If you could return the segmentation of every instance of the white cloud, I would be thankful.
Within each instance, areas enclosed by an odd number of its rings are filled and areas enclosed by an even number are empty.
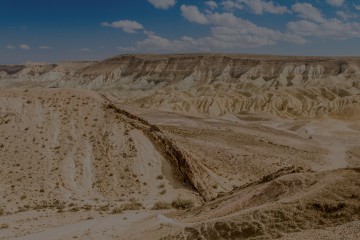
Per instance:
[[[197,11],[189,11],[193,13],[191,19],[188,15],[187,19],[190,21],[206,24],[212,25],[211,30],[211,36],[200,39],[197,40],[202,43],[208,45],[214,46],[220,48],[243,47],[251,47],[268,45],[272,45],[277,41],[281,39],[281,33],[268,28],[260,27],[253,23],[247,20],[242,19],[237,17],[232,13],[215,13],[211,14],[206,17],[195,8],[193,8]],[[201,16],[206,19],[199,21],[199,17],[193,17],[196,16]]]
[[[81,48],[80,51],[84,52],[88,52],[92,50],[88,48]]]
[[[117,49],[123,52],[136,52],[137,50],[137,48],[133,47],[123,47],[119,46],[118,48],[117,46]]]
[[[182,5],[181,8],[182,15],[189,21],[201,24],[205,24],[209,21],[208,20],[204,14],[200,13],[200,12],[197,6],[186,5]]]
[[[327,0],[327,3],[333,6],[339,7],[343,5],[345,1],[346,0]]]
[[[350,12],[338,11],[336,13],[337,16],[346,21],[347,20],[351,19],[352,18],[358,18],[358,15],[354,13]]]
[[[296,34],[303,36],[312,36],[315,31],[319,30],[319,26],[316,23],[310,22],[306,20],[300,20],[302,21],[290,22],[287,25],[287,26],[290,31]]]
[[[145,28],[139,23],[135,21],[127,20],[119,20],[121,21],[116,21],[111,23],[105,22],[101,24],[101,25],[105,27],[109,27],[121,29],[126,32],[129,33],[137,33],[137,30],[140,30]]]
[[[148,0],[148,2],[152,4],[155,7],[161,9],[167,9],[175,5],[176,4],[176,0]]]
[[[349,15],[343,11],[338,11],[336,12],[337,16],[338,16],[345,20],[347,20],[349,17]]]
[[[264,13],[281,14],[288,12],[288,8],[285,6],[281,6],[277,4],[273,4],[275,3],[271,1],[257,0],[238,0],[238,2],[242,3],[246,6],[254,13],[260,15]]]
[[[348,39],[353,38],[360,38],[360,23],[356,21],[352,22],[347,20],[353,18],[357,18],[357,15],[350,13],[342,11],[337,11],[336,14],[341,19],[334,18],[328,19],[323,16],[320,10],[307,3],[298,3],[293,5],[292,10],[298,13],[303,20],[289,22],[287,25],[288,30],[293,34],[304,37],[309,39],[314,38],[318,38],[340,40]],[[345,1],[328,1],[328,3],[333,5],[338,6],[342,5]]]
[[[346,39],[355,38],[360,38],[360,23],[356,22],[343,22],[337,19],[329,19],[321,23],[315,23],[304,20],[293,22],[289,22],[287,26],[289,30],[295,34],[302,36],[311,38],[316,37],[321,38],[342,40]]]
[[[42,45],[38,47],[40,48],[38,49],[44,49],[44,50],[48,49],[52,49],[52,47],[44,45]]]
[[[268,45],[272,45],[284,38],[282,33],[268,28],[258,26],[250,21],[239,18],[235,16],[231,13],[214,13],[213,15],[209,16],[210,22],[214,25],[211,29],[212,36],[208,39],[209,43],[219,48],[237,48],[258,47]]]
[[[304,44],[308,42],[308,40],[303,36],[301,36],[298,34],[290,32],[286,32],[281,35],[284,42],[288,42],[296,44]]]
[[[147,35],[147,38],[141,41],[138,41],[136,45],[137,45],[137,49],[148,51],[168,51],[166,50],[173,51],[177,51],[186,49],[185,45],[180,41],[178,40],[170,40],[159,36],[151,32]]]
[[[159,36],[151,32],[146,39],[137,42],[135,48],[130,47],[126,48],[121,47],[117,48],[129,52],[171,52],[194,51],[192,50],[208,52],[210,50],[204,46],[210,45],[205,41],[208,41],[204,38],[196,39],[186,36],[181,37],[180,39],[172,40]]]
[[[355,9],[360,10],[360,3],[359,5],[355,5]]]
[[[282,6],[273,2],[274,1],[260,0],[222,0],[222,6],[223,4],[225,10],[230,11],[237,9],[243,10],[245,8],[256,14],[261,15],[265,13],[278,14],[283,14],[289,11],[287,7],[286,6]]]
[[[325,20],[322,15],[321,11],[310,4],[308,3],[297,3],[292,6],[292,10],[300,15],[299,16],[299,17],[312,21],[320,23],[325,21]]]
[[[293,5],[291,10],[301,18],[297,21],[292,21],[287,24],[286,30],[282,31],[270,28],[260,26],[248,20],[238,17],[232,12],[211,12],[210,7],[205,8],[204,12],[200,11],[198,7],[193,5],[183,5],[180,7],[183,17],[190,22],[207,25],[209,26],[210,34],[204,37],[196,38],[185,36],[179,38],[173,39],[166,38],[145,29],[143,33],[147,36],[144,40],[136,42],[135,46],[117,48],[124,51],[141,52],[172,52],[195,51],[221,51],[225,49],[246,49],[272,45],[286,42],[297,44],[303,44],[316,38],[321,39],[331,39],[335,40],[339,39],[360,38],[360,22],[349,22],[348,19],[353,18],[344,9],[344,12],[338,11],[336,14],[342,18],[326,18],[319,9],[308,3],[297,3]],[[251,5],[249,0],[236,0],[232,1],[222,1],[225,10],[225,4],[240,4],[238,8],[249,9],[255,13],[260,14],[268,12],[275,14],[279,14],[290,11],[287,8],[274,10],[272,7],[281,7],[272,2],[268,1],[266,3],[272,3],[267,8]],[[263,3],[266,1],[259,1],[255,0],[252,2],[258,2]],[[245,2],[250,3],[245,6]]]
[[[18,47],[24,50],[30,50],[30,46],[26,44],[22,44]]]
[[[142,32],[146,35],[154,35],[156,34],[152,31],[145,30]]]
[[[190,51],[202,49],[204,51],[211,49],[250,48],[271,45],[283,40],[299,43],[299,42],[303,43],[304,39],[300,36],[292,34],[285,35],[278,31],[263,27],[260,27],[249,21],[237,17],[230,13],[216,13],[210,14],[206,17],[202,13],[197,12],[206,19],[206,24],[211,25],[211,35],[204,37],[195,39],[188,36],[184,36],[179,39],[172,40],[162,37],[150,32],[145,40],[137,42],[136,47],[136,51],[167,51],[171,52],[182,51]],[[196,18],[187,16],[188,21],[199,22],[205,24],[205,21],[200,21]]]
[[[207,7],[213,10],[217,8],[218,6],[218,4],[214,1],[206,1],[205,4]]]
[[[233,1],[234,0],[223,0],[221,4],[222,4],[225,10],[230,11],[235,9],[239,9],[240,10],[244,9],[244,7],[241,3]]]
[[[16,47],[12,45],[7,45],[6,48],[9,49],[15,49]]]

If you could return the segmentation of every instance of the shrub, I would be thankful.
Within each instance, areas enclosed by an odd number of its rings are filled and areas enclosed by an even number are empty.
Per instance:
[[[193,207],[194,205],[193,201],[191,200],[189,200],[177,198],[177,199],[172,202],[172,206],[177,209],[182,210],[189,209]]]
[[[72,208],[68,210],[71,212],[76,212],[80,211],[80,208],[78,207],[72,207]]]
[[[112,214],[120,214],[124,211],[123,210],[121,207],[117,207],[112,210]]]
[[[326,213],[333,213],[343,209],[346,208],[346,203],[341,202],[336,204],[321,203],[315,202],[311,204],[312,208],[318,211],[320,211]]]
[[[4,215],[5,213],[4,209],[1,207],[0,208],[0,216]]]
[[[65,203],[58,203],[60,204],[55,204],[56,209],[61,210],[65,208],[65,206],[66,208]]]
[[[109,205],[108,204],[106,205],[101,206],[96,210],[101,211],[108,211],[109,209]]]
[[[5,223],[4,223],[0,225],[0,229],[5,229],[9,228],[9,225]]]
[[[92,209],[92,205],[87,204],[83,206],[82,209],[87,210],[85,211],[90,211]]]
[[[138,202],[134,199],[132,199],[131,198],[130,203],[126,203],[122,205],[122,210],[126,211],[127,210],[140,210],[142,208],[142,204]]]
[[[157,126],[153,125],[151,125],[149,129],[150,132],[159,132],[160,130]]]
[[[170,203],[164,202],[159,202],[155,203],[155,204],[152,209],[155,210],[170,209],[172,208],[172,205]]]

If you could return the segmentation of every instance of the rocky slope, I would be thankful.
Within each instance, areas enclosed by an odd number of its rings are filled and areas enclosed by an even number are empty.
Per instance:
[[[236,131],[232,133],[221,127],[221,123],[214,125],[204,122],[198,127],[163,126],[157,122],[158,127],[124,109],[121,104],[115,104],[106,97],[90,91],[65,89],[46,89],[10,90],[0,91],[0,130],[2,141],[0,153],[2,184],[1,193],[6,196],[0,204],[5,205],[9,212],[13,212],[24,207],[35,208],[41,206],[52,206],[53,202],[88,202],[95,204],[129,200],[134,197],[150,208],[156,201],[165,200],[171,201],[179,191],[175,189],[184,185],[207,202],[240,187],[258,182],[265,178],[295,172],[304,172],[323,163],[326,151],[310,142],[289,134],[266,127],[238,125]],[[166,181],[158,180],[159,189],[155,183],[158,176],[165,176]]]
[[[0,239],[145,239],[220,239],[358,239],[360,192],[358,180],[360,160],[360,58],[323,58],[229,55],[188,55],[128,55],[111,58],[101,62],[86,62],[13,66],[0,66],[0,196]]]
[[[189,55],[127,55],[111,58],[100,62],[74,63],[60,64],[56,66],[28,66],[16,73],[3,74],[0,81],[0,86],[7,87],[12,86],[21,78],[23,86],[60,87],[71,87],[92,89],[109,92],[130,105],[146,108],[195,113],[216,116],[227,114],[237,114],[251,111],[266,112],[287,118],[308,117],[315,117],[327,115],[339,116],[344,111],[355,111],[355,116],[359,115],[358,107],[360,95],[360,58],[289,57],[242,55]]]
[[[142,126],[133,119],[129,118],[109,107],[109,103],[96,93],[80,90],[54,90],[20,90],[0,91],[0,132],[1,138],[0,151],[1,175],[0,193],[3,197],[0,201],[0,206],[3,211],[11,213],[36,209],[58,208],[62,210],[70,204],[79,208],[86,205],[96,207],[107,206],[107,209],[134,199],[145,207],[150,208],[158,201],[171,201],[180,193],[197,201],[198,195],[192,190],[191,185],[184,184],[172,169],[171,164],[159,148],[153,144],[152,139],[147,136],[147,126]]]
[[[202,239],[301,239],[336,239],[342,238],[353,239],[359,238],[358,223],[360,216],[360,187],[355,179],[359,177],[359,169],[348,169],[322,173],[294,174],[281,177],[265,183],[240,190],[229,197],[224,197],[186,213],[171,215],[181,221],[192,222],[182,231],[163,238],[164,239],[185,239],[189,240]],[[354,223],[341,232],[331,234],[335,226],[340,226],[346,222]],[[321,230],[327,227],[329,231]],[[298,232],[302,232],[299,237]]]

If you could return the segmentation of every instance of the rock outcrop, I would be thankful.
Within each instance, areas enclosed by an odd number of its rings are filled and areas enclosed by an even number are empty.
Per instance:
[[[237,114],[249,112],[267,112],[283,117],[291,118],[306,117],[315,117],[339,113],[357,106],[360,100],[360,58],[289,57],[242,55],[204,55],[189,54],[185,55],[126,55],[115,57],[99,62],[68,63],[64,64],[43,66],[25,66],[18,72],[5,68],[8,74],[1,77],[0,86],[9,87],[22,78],[24,86],[56,87],[71,87],[91,89],[101,91],[106,90],[128,104],[143,108],[151,108],[174,111],[197,113],[215,116],[227,114]]]

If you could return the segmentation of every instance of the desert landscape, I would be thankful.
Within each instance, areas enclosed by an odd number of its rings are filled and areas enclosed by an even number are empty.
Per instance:
[[[360,57],[299,57],[264,55],[218,54],[125,54],[101,61],[65,62],[54,64],[32,63],[21,65],[0,65],[0,235],[0,239],[36,240],[61,239],[152,239],[171,240],[224,239],[337,239],[360,239]]]

